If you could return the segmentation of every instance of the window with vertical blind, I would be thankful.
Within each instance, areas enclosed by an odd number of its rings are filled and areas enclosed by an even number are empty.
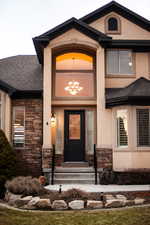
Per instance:
[[[122,75],[120,74],[127,75],[132,75],[134,73],[133,68],[133,60],[132,51],[130,50],[118,50],[116,49],[114,50],[110,49],[112,50],[107,50],[106,55],[106,64],[107,74],[118,75]]]
[[[119,109],[121,110],[117,110],[117,146],[120,147],[127,147],[128,145],[128,121],[127,110],[125,109]]]
[[[137,145],[140,146],[150,146],[150,109],[138,109],[136,110],[137,126]]]
[[[13,143],[14,147],[24,147],[25,141],[25,108],[23,107],[13,107]]]

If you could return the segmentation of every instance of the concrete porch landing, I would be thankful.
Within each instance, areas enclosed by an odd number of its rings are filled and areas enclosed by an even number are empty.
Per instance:
[[[126,192],[131,191],[129,192],[136,191],[150,191],[150,185],[97,185],[89,184],[91,185],[81,184],[64,184],[61,187],[63,192],[64,191],[74,188],[79,189],[83,191],[90,192],[122,192]],[[56,185],[49,185],[45,187],[45,188],[49,190],[53,190],[57,191],[59,190],[59,186],[58,184]]]

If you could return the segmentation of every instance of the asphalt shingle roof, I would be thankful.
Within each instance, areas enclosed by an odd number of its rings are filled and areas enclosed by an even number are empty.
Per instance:
[[[0,81],[7,83],[9,85],[14,88],[18,90],[27,90],[25,91],[32,90],[32,91],[36,90],[38,91],[43,89],[43,85],[42,68],[38,61],[37,56],[33,55],[17,55],[19,56],[7,57],[9,58],[0,59]]]

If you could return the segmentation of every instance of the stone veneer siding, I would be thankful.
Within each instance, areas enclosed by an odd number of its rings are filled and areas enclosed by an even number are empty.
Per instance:
[[[43,126],[42,122],[43,114],[43,106],[42,99],[19,99],[15,100],[12,100],[12,106],[24,106],[25,108],[25,146],[20,148],[15,148],[16,153],[17,155],[19,170],[19,174],[24,175],[28,175],[37,176],[41,175],[42,171],[42,141],[43,143],[42,136],[42,132]]]
[[[97,167],[99,168],[103,168],[103,169],[107,168],[108,169],[112,169],[113,166],[112,165],[113,162],[112,149],[102,148],[98,149],[97,147],[96,151],[97,157]]]

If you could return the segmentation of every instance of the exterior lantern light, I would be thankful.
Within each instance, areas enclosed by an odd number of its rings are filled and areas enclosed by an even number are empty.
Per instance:
[[[52,112],[51,115],[51,127],[55,127],[56,125],[56,117],[55,113]]]

